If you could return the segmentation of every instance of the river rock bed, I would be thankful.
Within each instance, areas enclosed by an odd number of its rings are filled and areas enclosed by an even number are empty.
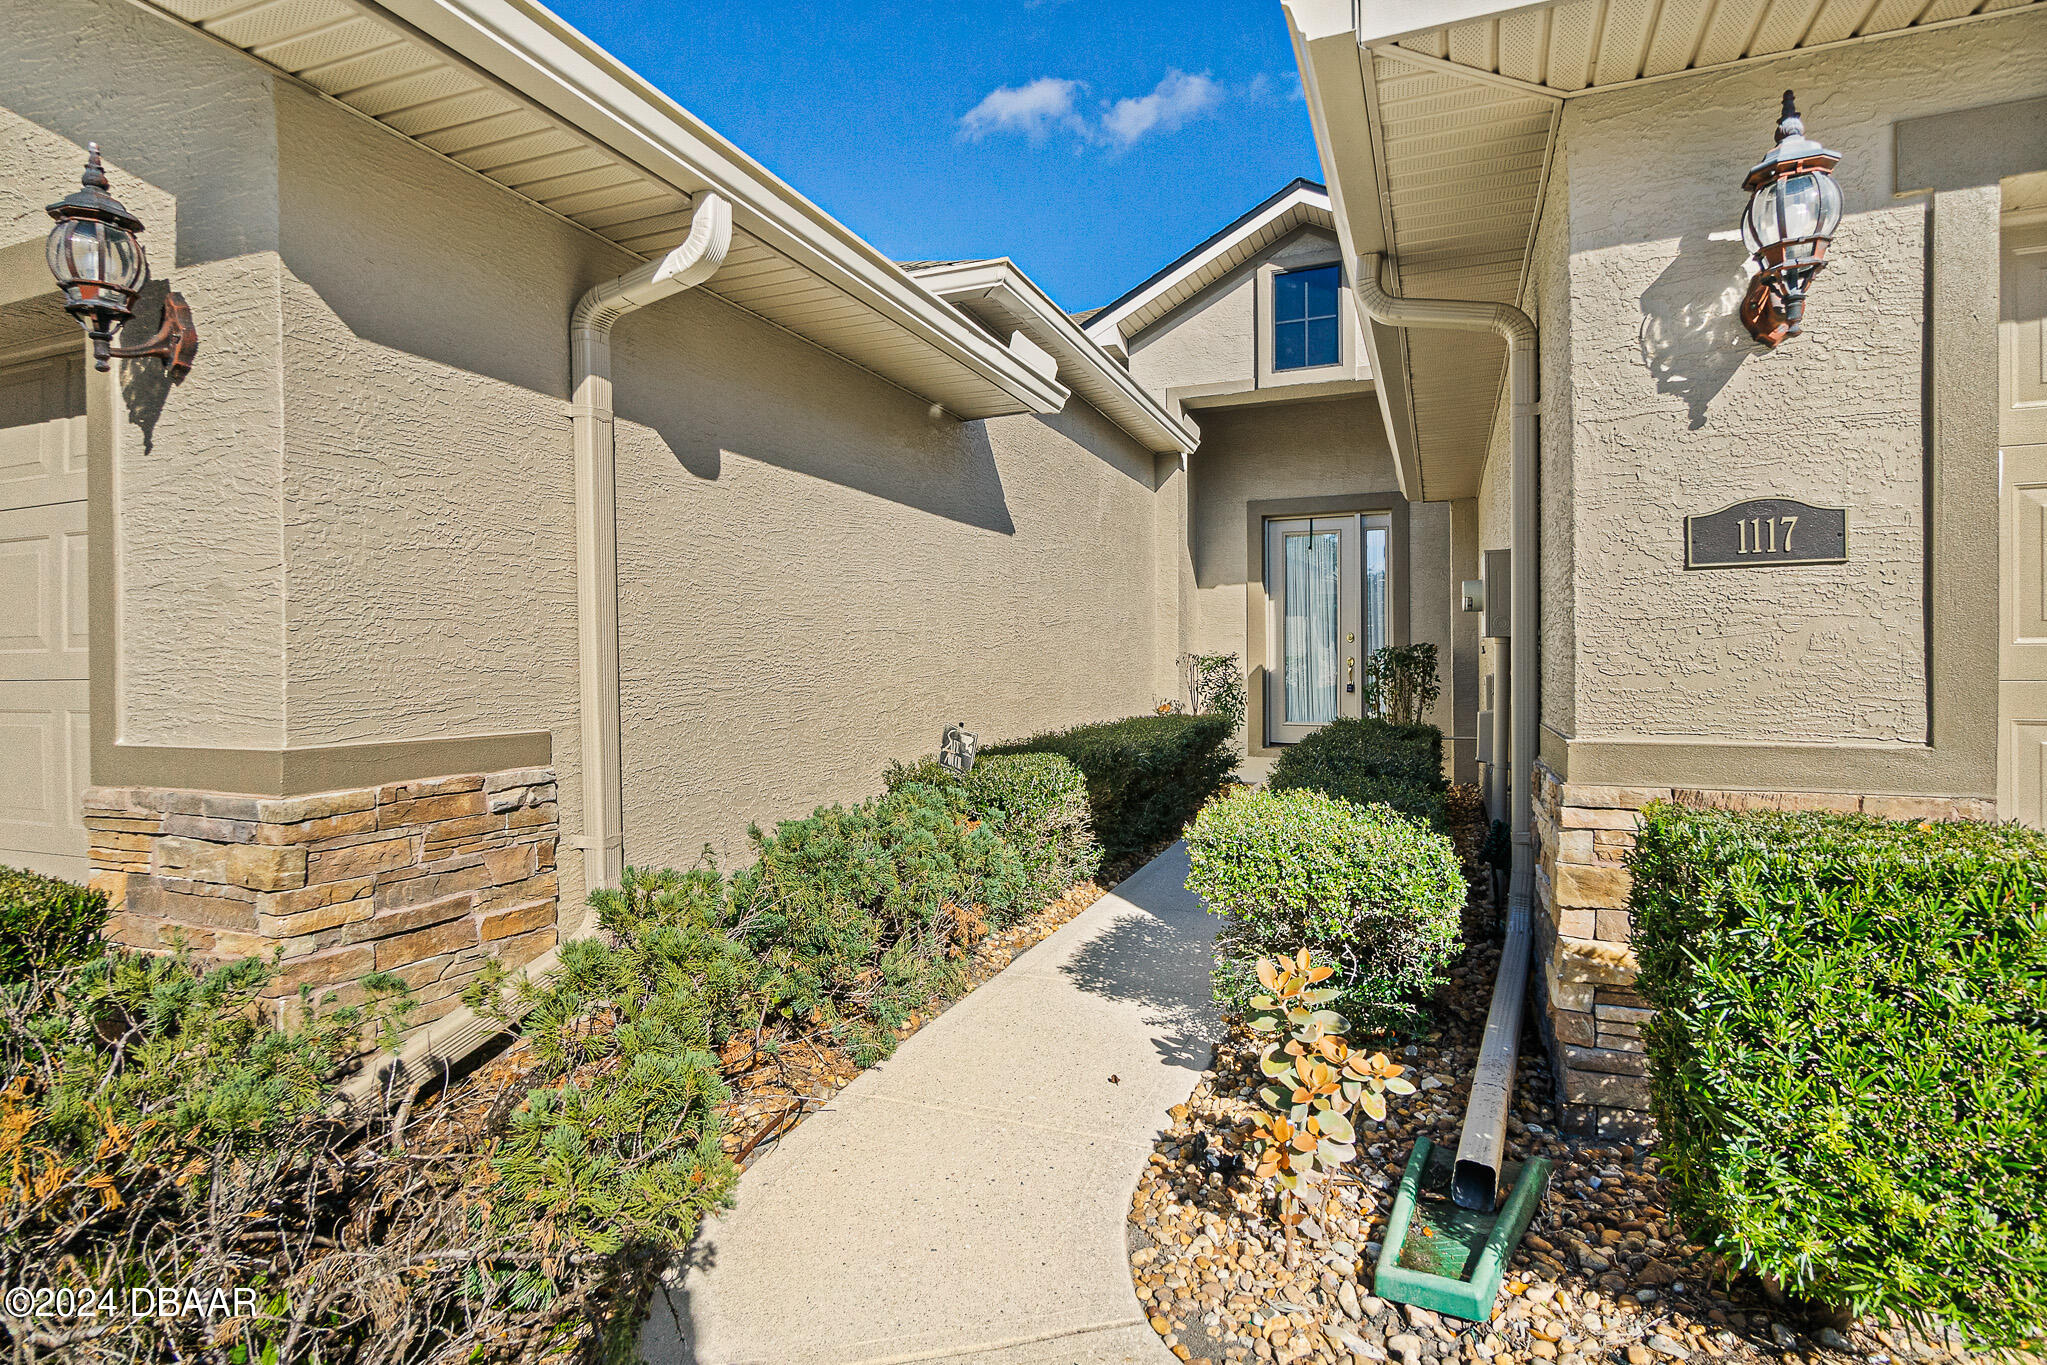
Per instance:
[[[1768,1301],[1753,1276],[1727,1283],[1713,1258],[1675,1227],[1653,1150],[1609,1141],[1567,1139],[1552,1129],[1553,1078],[1533,1031],[1524,1034],[1507,1157],[1547,1156],[1556,1164],[1545,1198],[1514,1256],[1489,1323],[1472,1323],[1381,1300],[1370,1292],[1385,1221],[1416,1136],[1455,1146],[1498,955],[1497,942],[1479,941],[1454,963],[1433,1015],[1439,1030],[1413,1041],[1376,1043],[1406,1066],[1418,1092],[1394,1099],[1386,1122],[1374,1129],[1360,1115],[1359,1158],[1333,1188],[1328,1241],[1289,1247],[1268,1200],[1245,1170],[1258,1081],[1256,1036],[1233,1027],[1187,1102],[1176,1106],[1140,1180],[1127,1228],[1133,1281],[1145,1312],[1176,1358],[1194,1362],[1316,1362],[1320,1365],[1452,1365],[1701,1365],[1769,1356],[1787,1365],[1858,1360],[1874,1365],[1969,1358],[1948,1343],[1892,1325],[1823,1323]]]

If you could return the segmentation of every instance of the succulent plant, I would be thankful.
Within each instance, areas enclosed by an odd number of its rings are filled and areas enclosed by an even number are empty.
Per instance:
[[[1320,986],[1336,969],[1315,961],[1305,947],[1292,957],[1260,957],[1255,971],[1264,993],[1252,997],[1248,1026],[1257,1033],[1279,1035],[1261,1052],[1260,1071],[1271,1083],[1260,1088],[1259,1097],[1269,1112],[1256,1124],[1256,1177],[1274,1181],[1280,1193],[1281,1220],[1291,1236],[1298,1229],[1319,1240],[1324,1234],[1317,1217],[1323,1202],[1322,1178],[1355,1157],[1356,1130],[1350,1112],[1355,1108],[1377,1122],[1387,1114],[1385,1095],[1412,1093],[1415,1087],[1401,1076],[1405,1069],[1378,1052],[1368,1055],[1351,1047],[1343,1035],[1348,1026],[1342,1015],[1323,1007],[1342,994],[1338,988]]]

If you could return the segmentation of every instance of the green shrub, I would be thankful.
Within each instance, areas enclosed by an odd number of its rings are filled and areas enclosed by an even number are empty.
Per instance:
[[[985,822],[1021,856],[1032,879],[1029,898],[1033,905],[1054,900],[1075,884],[1093,877],[1100,867],[1101,851],[1093,835],[1085,777],[1069,760],[1054,754],[996,754],[981,758],[962,780],[971,816]]]
[[[1217,1000],[1241,1011],[1258,990],[1253,972],[1259,956],[1288,956],[1302,948],[1338,967],[1343,1015],[1368,1029],[1412,1023],[1420,1016],[1415,1002],[1435,989],[1456,944],[1466,891],[1458,860],[1448,838],[1382,805],[1362,806],[1311,791],[1257,792],[1209,805],[1186,835],[1193,866],[1186,883],[1225,919],[1218,937]]]
[[[892,764],[883,776],[887,791],[911,784],[960,787],[970,819],[986,822],[1023,857],[1032,879],[1030,898],[1035,902],[1051,902],[1075,884],[1095,876],[1102,856],[1093,834],[1085,778],[1071,762],[1055,754],[1005,753],[982,756],[964,777],[930,759],[912,765]]]
[[[1647,810],[1631,861],[1641,991],[1659,1011],[1647,1029],[1652,1095],[1677,1210],[1689,1230],[1740,1267],[1778,1277],[1787,1290],[1839,1307],[1929,1313],[1994,1346],[2047,1336],[2047,837],[2014,826],[1885,822],[1868,817],[1699,810],[1663,803]]]
[[[760,958],[775,1011],[797,1019],[814,1019],[840,1034],[863,1066],[891,1051],[896,1027],[931,996],[956,993],[963,983],[962,959],[986,923],[1001,924],[1032,910],[1033,880],[1025,858],[992,828],[972,820],[963,783],[905,782],[869,804],[820,809],[807,819],[782,822],[773,836],[751,831],[757,861],[732,879],[731,894],[749,948]]]
[[[1341,718],[1327,724],[1285,750],[1276,763],[1267,784],[1272,790],[1309,789],[1359,804],[1383,803],[1406,815],[1442,828],[1447,783],[1442,770],[1442,732],[1431,725],[1397,725],[1384,720]]]
[[[983,756],[1023,753],[1055,753],[1073,763],[1085,777],[1095,833],[1110,857],[1131,857],[1179,835],[1189,819],[1228,783],[1237,761],[1233,743],[1234,725],[1220,716],[1166,714],[1085,725],[983,750]]]
[[[737,1174],[718,1143],[723,1130],[716,1108],[728,1098],[715,1051],[730,1035],[759,1023],[761,967],[739,938],[723,880],[714,869],[684,872],[626,869],[619,889],[592,893],[606,937],[563,943],[557,970],[538,984],[491,967],[466,996],[473,1006],[518,1027],[531,1046],[540,1080],[513,1111],[490,1160],[500,1189],[501,1217],[548,1222],[555,1236],[584,1250],[607,1254],[628,1247],[679,1250],[691,1240],[703,1215],[726,1201]]]
[[[100,949],[100,934],[109,912],[103,892],[64,880],[16,868],[0,867],[0,982],[23,980],[35,971],[70,965],[95,955]]]

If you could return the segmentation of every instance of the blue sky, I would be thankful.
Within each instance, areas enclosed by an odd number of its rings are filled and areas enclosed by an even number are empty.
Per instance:
[[[915,3],[682,3],[678,0],[553,0],[558,12],[830,212],[898,260],[1009,255],[1067,309],[1103,304],[1296,176],[1320,176],[1279,0],[919,0]]]

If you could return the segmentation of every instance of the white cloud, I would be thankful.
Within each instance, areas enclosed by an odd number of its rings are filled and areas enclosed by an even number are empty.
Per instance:
[[[1150,133],[1174,131],[1190,120],[1212,111],[1223,101],[1223,88],[1206,75],[1190,75],[1176,69],[1169,71],[1152,92],[1140,97],[1126,97],[1115,102],[1100,118],[1100,134],[1117,146],[1128,146]]]
[[[1101,102],[1099,113],[1090,118],[1077,104],[1087,87],[1083,82],[1048,76],[991,92],[959,119],[959,136],[976,142],[994,133],[1019,133],[1038,143],[1054,132],[1070,133],[1079,143],[1125,148],[1151,134],[1175,131],[1191,120],[1212,113],[1229,98],[1257,101],[1267,96],[1267,78],[1261,75],[1241,90],[1227,89],[1206,74],[1189,74],[1173,68],[1149,94]]]
[[[1055,128],[1064,128],[1086,135],[1086,124],[1074,107],[1077,94],[1085,88],[1081,82],[1046,76],[1019,86],[997,88],[960,118],[960,136],[976,142],[992,132],[1021,132],[1035,142],[1043,139]]]

